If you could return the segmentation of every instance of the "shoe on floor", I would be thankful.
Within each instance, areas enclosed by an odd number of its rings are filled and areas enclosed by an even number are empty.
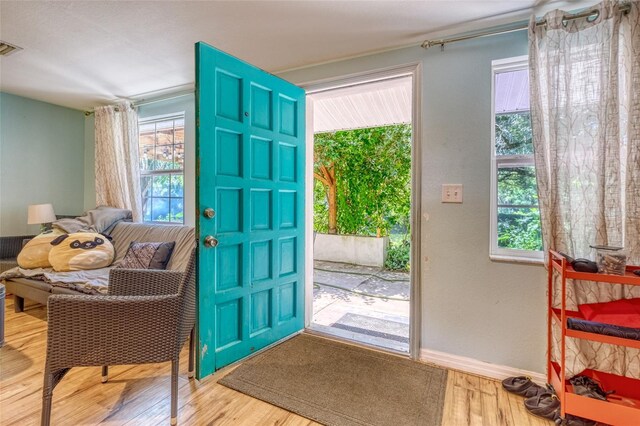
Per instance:
[[[525,399],[524,404],[527,411],[532,414],[547,419],[554,421],[558,425],[562,424],[560,401],[556,394],[554,393],[545,392],[535,396]]]
[[[540,394],[548,392],[546,388],[537,384],[533,382],[531,378],[526,376],[518,376],[514,377],[510,377],[502,381],[502,386],[506,391],[528,398],[536,396]]]
[[[563,426],[594,426],[598,423],[592,420],[583,418],[569,414],[567,414],[564,421]]]

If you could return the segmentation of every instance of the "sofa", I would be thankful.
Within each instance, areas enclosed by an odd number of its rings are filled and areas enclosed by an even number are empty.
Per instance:
[[[22,236],[10,236],[0,237],[0,273],[1,273],[18,266],[17,260],[17,256],[24,244],[25,240],[29,240],[36,235],[24,235]]]
[[[94,274],[101,275],[101,279],[108,283],[109,270],[119,265],[127,252],[131,242],[175,242],[174,248],[165,270],[184,272],[187,268],[191,252],[196,243],[194,228],[182,225],[169,225],[123,222],[117,222],[109,234],[115,250],[115,259],[110,267],[92,271]],[[13,294],[15,311],[20,313],[24,308],[24,298],[46,305],[48,297],[54,294],[107,294],[107,289],[96,290],[90,286],[82,285],[71,285],[61,282],[52,282],[41,277],[10,277],[3,280],[8,294]],[[70,273],[59,273],[56,275],[74,274]]]

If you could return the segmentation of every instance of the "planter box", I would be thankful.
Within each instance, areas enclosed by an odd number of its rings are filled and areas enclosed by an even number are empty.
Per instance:
[[[340,235],[322,234],[318,233],[315,237],[314,248],[314,260],[330,261],[369,266],[383,267],[386,258],[389,241],[389,237],[369,237],[346,235]]]

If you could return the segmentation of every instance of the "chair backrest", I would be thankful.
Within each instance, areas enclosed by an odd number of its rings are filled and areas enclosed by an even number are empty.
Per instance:
[[[193,227],[182,225],[165,225],[142,223],[119,222],[111,232],[110,235],[113,239],[113,243],[116,253],[116,258],[114,263],[121,261],[124,257],[132,241],[141,242],[175,242],[175,247],[166,268],[168,270],[178,271],[182,272],[186,270],[191,250],[195,245],[195,232]]]
[[[196,311],[196,266],[197,250],[194,246],[188,259],[188,263],[178,290],[178,296],[181,302],[181,319],[178,325],[179,338],[180,342],[184,342],[189,334],[195,323]]]

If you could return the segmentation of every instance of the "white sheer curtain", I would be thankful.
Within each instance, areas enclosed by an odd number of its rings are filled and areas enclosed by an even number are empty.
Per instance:
[[[640,264],[640,24],[638,1],[626,4],[627,12],[621,10],[623,3],[607,0],[591,8],[597,13],[588,18],[568,20],[564,11],[554,11],[545,15],[546,25],[536,26],[535,19],[531,20],[529,31],[529,52],[531,84],[531,108],[535,157],[544,246],[568,253],[576,257],[596,258],[590,244],[624,246],[628,252],[628,263]],[[572,339],[567,347],[568,374],[573,375],[588,367],[640,379],[640,351]],[[627,286],[581,282],[568,285],[568,309],[575,309],[578,304],[608,301],[640,296],[640,288]],[[558,360],[557,344],[553,352]],[[557,293],[554,303],[561,303]]]
[[[138,149],[138,120],[137,113],[130,103],[122,103],[115,106],[95,107],[95,148],[96,204],[128,209],[132,211],[134,221],[141,221],[141,200],[140,175]]]

